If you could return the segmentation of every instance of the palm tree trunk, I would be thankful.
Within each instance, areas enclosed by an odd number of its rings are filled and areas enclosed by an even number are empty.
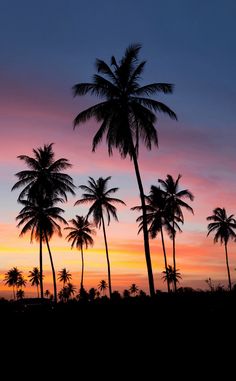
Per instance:
[[[41,298],[44,298],[43,287],[43,268],[42,251],[42,241],[43,239],[42,234],[42,230],[40,227],[40,250],[39,254],[40,258],[39,257],[40,261],[40,288]]]
[[[83,288],[83,284],[84,270],[84,259],[83,250],[83,246],[81,242],[81,253],[82,265],[81,280],[81,284],[80,286],[82,290]]]
[[[225,243],[225,247],[226,261],[228,276],[229,289],[231,292],[232,288],[231,279],[229,265],[228,258],[227,243]]]
[[[16,299],[15,290],[15,286],[13,284],[13,295],[14,301]]]
[[[39,289],[37,284],[37,293],[39,299]]]
[[[176,259],[175,244],[175,237],[174,222],[174,216],[173,219],[173,259],[174,275],[174,280],[173,278],[174,284],[174,289],[175,293],[177,291],[176,272]]]
[[[162,225],[161,227],[161,234],[162,244],[164,257],[165,267],[167,278],[167,285],[168,293],[170,293],[169,277],[168,276],[168,268],[167,259],[164,240]]]
[[[111,282],[110,265],[109,257],[108,252],[108,248],[106,235],[105,226],[103,215],[102,213],[102,219],[101,217],[102,222],[104,238],[105,243],[106,255],[108,271],[108,278],[109,294],[109,295],[111,299],[112,291]]]
[[[52,270],[53,278],[54,294],[54,300],[56,304],[57,302],[57,294],[56,277],[55,270],[52,257],[50,248],[47,235],[45,232],[45,234],[47,247],[50,259],[51,266]]]
[[[148,232],[147,223],[146,209],[145,198],[144,192],[139,169],[137,157],[134,146],[132,148],[132,157],[134,165],[137,181],[139,189],[141,202],[143,217],[143,225],[144,245],[146,262],[148,274],[149,286],[150,295],[153,297],[155,294],[153,275],[151,260]]]

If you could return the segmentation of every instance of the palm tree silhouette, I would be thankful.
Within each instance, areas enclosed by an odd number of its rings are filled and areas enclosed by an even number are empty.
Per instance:
[[[16,288],[19,281],[19,280],[22,276],[22,271],[18,270],[18,268],[16,267],[12,267],[6,274],[5,272],[4,282],[5,280],[5,285],[8,285],[9,287],[13,287],[13,297],[15,301],[16,295],[15,290],[15,286]]]
[[[40,277],[40,273],[38,267],[34,267],[32,271],[29,271],[29,276],[28,274],[29,281],[31,285],[32,286],[36,286],[37,288],[37,294],[39,299],[39,291]]]
[[[71,281],[72,277],[71,273],[70,272],[65,269],[67,268],[63,268],[63,269],[59,271],[58,276],[58,280],[63,283],[63,287],[65,287],[66,283],[69,283]]]
[[[149,195],[145,196],[146,202],[146,209],[148,229],[149,234],[152,239],[156,238],[159,232],[161,234],[162,246],[164,257],[165,270],[167,270],[168,265],[167,261],[167,257],[165,245],[163,227],[166,230],[169,236],[172,236],[173,230],[171,223],[171,215],[167,207],[166,200],[166,193],[162,191],[159,187],[152,185]],[[140,221],[138,235],[143,228],[143,214],[136,219],[137,223]],[[175,219],[174,223],[175,229],[181,230],[177,222],[182,222],[175,215]],[[136,206],[130,209],[140,211],[142,210],[142,206]],[[167,287],[169,293],[170,291],[170,285],[167,279]]]
[[[25,162],[29,169],[17,173],[16,176],[18,179],[17,183],[12,188],[12,190],[24,187],[18,198],[18,201],[28,202],[29,201],[39,208],[45,208],[45,205],[52,205],[56,202],[67,201],[67,193],[75,194],[73,181],[71,177],[60,171],[67,169],[72,166],[67,159],[63,158],[57,160],[53,160],[55,155],[52,148],[53,143],[32,150],[35,157],[30,157],[26,155],[22,155],[18,156],[19,159]],[[49,245],[49,240],[56,229],[60,235],[60,231],[56,225],[53,222],[50,228],[49,227],[50,233],[46,234],[43,230],[39,229],[38,236],[40,244],[40,286],[41,298],[44,298],[43,289],[43,280],[42,248],[43,236],[47,245],[52,269],[54,286],[54,296],[55,302],[57,297],[55,272]],[[29,225],[27,230],[30,230]],[[26,201],[23,198],[26,197]]]
[[[16,295],[17,300],[21,300],[25,297],[25,293],[22,289],[18,289],[20,290],[17,290]]]
[[[228,251],[227,247],[229,239],[236,240],[236,235],[235,231],[236,227],[236,221],[233,214],[228,217],[225,208],[216,207],[213,211],[213,215],[207,217],[207,220],[212,222],[208,224],[208,232],[207,237],[211,233],[215,233],[214,239],[214,243],[220,242],[222,244],[224,243],[226,259],[226,262],[228,278],[229,290],[232,291],[232,286],[230,272],[228,257]]]
[[[91,176],[88,181],[89,186],[83,185],[79,186],[82,190],[86,192],[82,195],[82,199],[76,201],[75,205],[83,204],[88,203],[92,203],[87,215],[87,218],[92,214],[95,225],[100,228],[102,224],[105,246],[107,263],[108,271],[108,278],[109,292],[110,298],[112,293],[111,278],[107,239],[105,225],[104,217],[104,213],[106,214],[109,226],[111,216],[118,222],[117,212],[117,208],[112,204],[125,204],[122,200],[115,198],[109,196],[116,192],[120,188],[115,188],[107,189],[108,185],[107,183],[111,178],[110,176],[104,179],[100,177],[96,182]]]
[[[58,207],[54,206],[54,203],[59,199],[52,199],[51,201],[47,200],[42,201],[38,202],[37,200],[32,201],[26,200],[21,200],[20,202],[24,207],[16,218],[16,220],[20,221],[16,227],[23,227],[21,231],[20,236],[22,236],[29,231],[31,231],[31,243],[34,237],[40,244],[40,284],[41,298],[45,297],[44,296],[43,292],[42,255],[42,243],[45,242],[47,246],[51,264],[53,276],[54,293],[54,297],[55,303],[57,300],[56,276],[51,252],[49,242],[49,241],[55,232],[61,237],[61,226],[55,221],[59,221],[60,223],[67,224],[66,220],[59,215],[65,211]]]
[[[173,252],[173,268],[176,273],[176,261],[175,240],[176,232],[175,228],[176,226],[175,221],[184,223],[184,216],[181,208],[185,208],[190,212],[194,213],[192,208],[182,199],[187,198],[193,201],[194,197],[192,193],[188,189],[180,190],[179,187],[179,182],[182,176],[181,177],[180,173],[175,181],[172,176],[168,174],[166,180],[158,179],[159,182],[162,186],[165,193],[166,210],[169,215],[171,215],[172,225],[172,230]],[[174,278],[174,287],[176,292],[176,284],[177,280]]]
[[[82,266],[81,279],[80,288],[82,289],[84,288],[83,284],[84,272],[84,261],[83,246],[87,249],[89,245],[93,246],[94,241],[91,235],[95,234],[95,230],[93,228],[92,230],[92,225],[87,219],[82,216],[80,216],[76,215],[76,219],[73,219],[69,221],[69,222],[73,225],[68,227],[64,228],[71,231],[70,232],[66,237],[66,240],[67,238],[69,243],[71,240],[71,248],[75,247],[81,250],[81,254]]]
[[[67,200],[67,194],[68,192],[75,196],[73,180],[69,175],[61,172],[62,171],[71,167],[71,165],[67,159],[63,158],[57,160],[53,159],[55,155],[53,151],[53,142],[33,150],[34,157],[23,155],[17,156],[20,160],[24,161],[29,168],[29,170],[25,170],[18,172],[15,176],[19,179],[11,189],[14,190],[23,187],[23,190],[19,193],[18,202],[26,197],[30,200],[48,198],[62,197],[62,199]]]
[[[178,269],[175,269],[170,265],[169,264],[166,270],[162,272],[164,274],[162,278],[164,281],[169,282],[170,286],[172,284],[174,285],[174,289],[176,292],[176,284],[179,283],[179,279],[182,279],[181,275]]]
[[[123,159],[128,155],[133,162],[140,194],[141,203],[143,211],[143,227],[145,254],[147,266],[149,282],[150,294],[154,296],[155,292],[153,279],[146,216],[145,197],[138,162],[139,145],[140,139],[150,151],[152,144],[157,146],[158,141],[155,126],[156,119],[155,112],[163,112],[173,119],[177,119],[176,115],[171,109],[161,102],[147,97],[160,92],[167,94],[173,92],[173,85],[165,83],[156,83],[140,86],[138,82],[143,71],[146,61],[139,62],[139,52],[141,48],[141,44],[133,44],[127,48],[123,57],[119,62],[112,56],[110,66],[102,60],[96,59],[96,67],[98,74],[94,75],[92,83],[82,83],[76,84],[73,88],[75,96],[83,96],[87,94],[95,95],[103,101],[79,113],[74,120],[74,127],[89,120],[93,116],[101,124],[99,129],[93,139],[93,152],[106,134],[108,148],[108,152],[111,156],[114,148],[118,149]]]
[[[104,293],[102,294],[105,295],[106,290],[108,287],[108,285],[106,281],[105,280],[101,280],[98,285],[98,290],[99,290]]]
[[[49,290],[47,288],[44,293],[44,296],[45,294],[46,298],[49,298],[50,294],[51,294]]]
[[[138,286],[137,285],[133,283],[129,289],[130,293],[131,294],[135,296],[136,296],[139,290]]]

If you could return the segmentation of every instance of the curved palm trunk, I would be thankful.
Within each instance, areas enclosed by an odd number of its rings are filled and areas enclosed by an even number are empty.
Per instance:
[[[168,269],[167,258],[165,246],[164,239],[163,230],[161,225],[161,235],[162,243],[164,258],[165,265],[165,269],[167,277],[167,284],[168,294],[170,291],[170,287],[168,273]]]
[[[40,293],[41,298],[44,298],[43,287],[43,268],[42,251],[42,239],[43,241],[42,235],[42,231],[40,228],[40,246],[39,255],[40,259],[39,257],[40,265]]]
[[[226,261],[227,270],[228,276],[229,289],[231,292],[232,288],[231,279],[229,266],[228,257],[227,243],[225,243],[225,247]]]
[[[175,277],[176,273],[176,259],[175,244],[175,237],[174,222],[174,216],[173,219],[173,260],[174,276],[173,282],[174,284],[174,290],[176,293],[177,289],[177,284],[176,275]]]
[[[51,266],[52,270],[53,278],[54,294],[54,300],[56,304],[57,302],[57,294],[56,277],[55,270],[54,266],[51,252],[48,240],[47,234],[45,233],[47,247],[50,259]]]
[[[83,289],[83,285],[84,271],[84,259],[83,250],[83,246],[81,242],[81,251],[82,267],[81,278],[81,282],[80,286],[82,290]]]
[[[135,149],[133,146],[132,153],[132,157],[134,165],[137,181],[139,189],[141,202],[143,217],[143,225],[144,245],[146,262],[148,274],[149,285],[150,295],[153,297],[155,294],[153,275],[152,268],[149,241],[147,223],[146,210],[145,197],[139,169],[136,152],[135,153]]]
[[[105,226],[103,215],[102,213],[102,219],[101,217],[102,222],[104,238],[105,243],[106,255],[108,271],[108,279],[109,293],[110,299],[111,297],[112,291],[111,282],[110,265],[109,257],[108,252],[108,248],[106,235]]]

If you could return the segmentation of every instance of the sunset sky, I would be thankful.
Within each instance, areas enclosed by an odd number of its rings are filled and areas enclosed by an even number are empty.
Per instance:
[[[157,128],[160,147],[149,152],[141,148],[139,160],[145,191],[149,192],[151,184],[157,184],[158,178],[165,178],[168,173],[175,177],[182,173],[181,187],[189,189],[196,197],[192,205],[195,212],[194,216],[186,212],[183,233],[177,236],[177,265],[183,279],[180,285],[206,288],[205,278],[211,277],[215,283],[227,283],[224,250],[220,245],[214,245],[212,237],[206,238],[207,228],[206,216],[210,215],[215,207],[225,207],[229,214],[236,213],[236,157],[235,151],[236,132],[235,128],[236,114],[236,28],[235,24],[236,4],[235,0],[145,0],[103,0],[99,1],[61,0],[0,0],[0,43],[1,49],[0,72],[0,181],[0,295],[7,295],[3,281],[4,273],[13,266],[17,266],[27,276],[28,271],[38,264],[38,243],[30,244],[29,236],[20,239],[15,219],[20,209],[17,199],[19,192],[10,190],[16,180],[14,174],[25,168],[16,156],[22,154],[32,155],[32,149],[53,142],[56,158],[65,157],[74,165],[69,172],[76,185],[86,184],[89,175],[95,178],[113,176],[109,185],[119,187],[117,194],[128,206],[118,208],[119,224],[113,220],[107,231],[113,283],[113,289],[122,290],[134,283],[148,292],[142,236],[137,236],[136,213],[129,210],[139,203],[138,190],[132,162],[121,159],[117,153],[109,159],[105,142],[98,148],[96,153],[91,153],[91,140],[98,126],[94,121],[73,130],[73,120],[77,113],[98,101],[89,97],[73,99],[72,86],[77,83],[90,81],[95,71],[95,59],[100,58],[108,61],[113,54],[119,59],[128,45],[135,42],[142,43],[140,58],[148,61],[141,83],[167,82],[175,84],[174,94],[158,98],[175,111],[178,117],[178,123],[162,115],[158,116]],[[85,252],[85,288],[96,287],[99,281],[106,278],[106,262],[102,231],[98,230],[95,239],[95,246]],[[79,251],[71,250],[64,238],[54,237],[50,242],[57,272],[64,266],[72,272],[74,285],[79,286],[81,264]],[[165,267],[159,237],[151,243],[155,289],[166,289],[160,276]],[[77,194],[65,204],[65,217],[68,221],[77,214],[85,214],[88,209],[73,206],[75,201],[82,195],[78,189]],[[230,243],[229,251],[232,280],[236,282],[236,243]],[[49,260],[45,249],[44,261],[46,287],[52,290]],[[167,238],[168,259],[171,264],[171,241]],[[28,295],[35,290],[28,288]]]

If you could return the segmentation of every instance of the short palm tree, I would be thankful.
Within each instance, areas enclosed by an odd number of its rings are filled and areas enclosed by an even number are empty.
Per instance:
[[[236,220],[233,214],[227,216],[225,208],[216,207],[213,211],[213,215],[207,217],[207,220],[212,222],[208,224],[208,232],[207,237],[211,233],[215,233],[214,239],[214,243],[221,242],[219,243],[224,244],[225,250],[228,279],[229,290],[232,291],[232,286],[230,272],[228,257],[228,250],[227,246],[230,239],[236,240],[236,235],[235,231],[236,227]]]
[[[42,255],[42,245],[44,241],[47,246],[52,268],[54,289],[54,298],[55,302],[57,301],[56,278],[54,266],[50,248],[49,241],[55,232],[61,237],[61,226],[55,221],[59,221],[59,223],[67,224],[66,220],[59,215],[65,211],[58,207],[54,206],[54,203],[59,199],[55,199],[50,201],[43,203],[41,199],[39,203],[37,200],[32,201],[26,200],[21,200],[20,202],[24,207],[16,218],[19,222],[17,227],[23,227],[21,231],[20,236],[21,236],[30,231],[31,233],[31,243],[34,238],[40,243],[40,284],[41,298],[45,297],[44,296],[43,289],[43,278]]]
[[[50,298],[49,297],[51,294],[49,290],[47,288],[44,293],[44,296],[45,294],[46,298]]]
[[[76,218],[69,221],[69,222],[73,225],[65,228],[65,229],[70,231],[66,238],[70,243],[71,241],[71,248],[75,247],[79,249],[80,249],[81,253],[82,267],[81,278],[80,288],[83,289],[84,267],[84,261],[83,246],[87,249],[89,245],[93,246],[94,241],[92,237],[93,233],[94,235],[96,230],[92,229],[92,225],[87,219],[82,216],[80,216],[76,215]]]
[[[168,174],[165,180],[160,179],[158,180],[162,187],[165,194],[166,211],[169,216],[171,216],[172,228],[173,253],[173,268],[176,273],[176,261],[175,238],[176,234],[175,223],[177,218],[179,223],[180,222],[184,223],[184,216],[182,210],[184,208],[193,213],[193,209],[182,199],[188,199],[193,202],[194,196],[188,189],[180,190],[179,182],[182,176],[181,177],[180,173],[175,181],[172,176]],[[178,280],[174,279],[174,287],[176,292],[176,284]]]
[[[10,286],[8,287],[13,287],[13,297],[15,300],[16,296],[15,289],[16,288],[20,278],[22,277],[22,271],[18,270],[18,268],[16,267],[12,267],[6,274],[5,272],[4,282],[5,280],[5,285]]]
[[[129,289],[131,295],[132,295],[136,296],[139,290],[138,286],[137,285],[133,283]]]
[[[110,298],[112,293],[111,279],[110,264],[106,232],[105,225],[104,215],[106,215],[107,219],[109,225],[111,219],[111,215],[118,222],[117,212],[117,208],[112,204],[126,204],[121,200],[110,196],[115,193],[120,188],[112,188],[108,189],[108,182],[111,178],[110,176],[105,179],[100,177],[98,180],[95,180],[91,177],[89,177],[88,184],[90,186],[82,185],[79,187],[85,192],[80,200],[76,201],[75,205],[85,204],[92,203],[87,215],[87,219],[92,214],[95,225],[100,228],[102,225],[104,238],[108,271],[108,278],[109,292]]]
[[[164,282],[166,281],[167,282],[171,285],[172,284],[174,285],[174,289],[176,292],[176,284],[179,283],[179,280],[182,279],[181,275],[178,269],[175,270],[171,265],[168,265],[167,269],[164,272],[163,270],[163,274],[164,274],[162,278],[163,278]]]
[[[63,269],[59,271],[58,276],[58,280],[63,283],[63,287],[72,280],[72,276],[70,272],[65,269],[67,268],[63,268]]]
[[[25,197],[30,200],[37,198],[50,198],[61,197],[65,200],[67,200],[67,193],[75,194],[73,180],[69,175],[60,171],[70,168],[72,166],[66,158],[62,158],[55,160],[55,155],[53,151],[53,142],[33,150],[34,157],[32,157],[25,155],[18,156],[19,159],[25,162],[29,169],[15,173],[18,180],[12,188],[12,190],[24,187],[17,200],[19,201],[25,198]]]
[[[40,272],[38,268],[39,267],[34,267],[32,271],[29,271],[29,276],[28,274],[29,281],[31,285],[32,286],[36,286],[37,290],[37,294],[39,299],[39,292],[40,276]]]
[[[176,114],[168,107],[163,103],[148,97],[160,93],[170,94],[173,90],[173,85],[166,83],[154,83],[142,86],[139,84],[140,78],[145,66],[145,61],[139,62],[139,52],[141,48],[141,44],[132,44],[127,48],[123,57],[119,62],[112,56],[110,65],[99,59],[96,60],[96,64],[97,74],[94,75],[92,83],[82,83],[76,84],[73,88],[75,96],[83,96],[87,94],[94,95],[101,99],[101,102],[79,113],[74,120],[74,126],[77,126],[95,117],[100,126],[96,134],[93,139],[93,151],[95,151],[98,145],[102,140],[105,134],[108,147],[108,152],[111,156],[114,148],[118,149],[122,158],[130,157],[134,164],[135,171],[140,194],[141,203],[143,211],[143,226],[145,254],[147,266],[150,292],[153,297],[155,293],[150,253],[147,227],[145,201],[144,192],[138,162],[139,144],[141,140],[150,151],[152,144],[157,146],[158,141],[155,126],[156,119],[155,112],[161,112],[166,114],[173,119],[177,119]]]
[[[108,285],[106,281],[105,280],[101,280],[98,285],[98,290],[103,293],[104,296],[106,291],[106,290],[108,287]]]
[[[20,289],[18,291],[17,289],[16,296],[17,300],[21,300],[25,297],[25,293],[24,290]]]

